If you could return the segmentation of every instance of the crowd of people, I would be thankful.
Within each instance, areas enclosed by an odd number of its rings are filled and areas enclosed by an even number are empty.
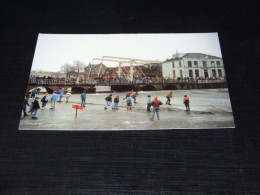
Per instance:
[[[154,76],[156,77],[142,76],[135,76],[131,82],[129,76],[120,76],[122,77],[114,76],[107,76],[85,77],[73,77],[69,78],[63,77],[53,77],[47,76],[49,77],[42,76],[44,77],[36,76],[31,76],[28,83],[41,85],[42,84],[73,84],[77,85],[92,84],[109,84],[107,85],[114,84],[130,84],[128,83],[136,84],[140,84],[144,83],[148,84],[153,83],[170,83],[179,82],[200,83],[221,82],[225,79],[221,78],[209,78],[205,79],[201,77],[193,78],[188,77],[182,78],[181,77],[172,79],[173,78]]]
[[[40,92],[36,88],[32,90],[31,95],[27,94],[24,100],[22,108],[24,115],[24,117],[28,116],[26,107],[30,107],[28,113],[31,113],[32,119],[37,119],[37,110],[42,109],[42,110],[46,109],[46,106],[49,101],[48,97],[49,93],[45,93],[41,100],[42,105],[40,107],[39,101],[39,97],[34,96]],[[155,113],[157,116],[158,121],[159,119],[159,107],[164,104],[155,96],[152,101],[151,96],[152,95],[148,95],[146,100],[147,108],[147,112],[152,112],[152,114],[150,120],[154,120]],[[64,88],[60,88],[59,92],[54,91],[50,98],[51,105],[50,109],[54,110],[55,108],[55,103],[57,102],[61,103],[62,99],[65,93],[66,99],[66,103],[68,103],[71,96],[71,91],[64,91]],[[125,100],[126,102],[126,109],[128,110],[132,110],[132,103],[137,103],[136,101],[138,96],[138,92],[133,90],[127,92],[125,98],[122,99],[122,104]],[[114,100],[111,93],[105,99],[105,108],[104,106],[105,111],[109,107],[114,110],[118,110],[119,100],[119,96],[115,96]],[[86,105],[86,98],[87,96],[86,91],[83,91],[80,96],[81,98],[81,106],[85,107]],[[183,103],[185,105],[186,111],[190,111],[189,103],[190,101],[186,94],[185,96],[184,94]],[[166,102],[165,104],[171,105],[172,92],[171,92],[167,94],[166,98]],[[151,109],[152,106],[152,111]]]

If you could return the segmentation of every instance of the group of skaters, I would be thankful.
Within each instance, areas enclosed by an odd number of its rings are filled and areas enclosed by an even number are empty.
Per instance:
[[[159,106],[164,104],[157,98],[159,97],[155,96],[153,101],[151,98],[151,95],[148,95],[147,98],[146,102],[147,104],[147,112],[153,112],[152,113],[150,120],[153,120],[156,112],[157,118],[159,121]],[[138,94],[137,92],[130,91],[128,92],[127,92],[126,96],[122,101],[126,100],[127,108],[127,110],[132,110],[132,100],[134,100],[134,103],[138,103],[136,101],[136,96],[137,98]],[[112,109],[118,109],[119,97],[120,96],[116,96],[114,99],[114,104],[112,104],[112,94],[111,94],[105,98],[106,102],[104,109],[107,109],[108,106],[111,106]],[[184,94],[183,104],[185,105],[186,109],[186,111],[190,111],[189,103],[189,99],[186,94],[185,96]],[[171,101],[172,96],[172,92],[170,92],[166,97],[167,99],[166,104],[171,105],[170,103]],[[153,107],[152,110],[153,111],[151,111],[151,107]]]
[[[45,93],[41,100],[42,104],[41,108],[39,102],[39,97],[35,97],[35,93],[36,95],[38,93],[36,89],[33,89],[31,94],[31,98],[30,99],[30,95],[26,95],[25,99],[24,100],[22,110],[23,108],[24,116],[29,116],[26,111],[26,106],[30,107],[30,109],[28,113],[31,113],[32,119],[37,119],[36,114],[37,116],[37,110],[42,109],[42,110],[46,109],[46,106],[49,101],[48,97],[49,93]],[[149,119],[153,120],[154,118],[155,112],[157,116],[158,121],[159,119],[159,106],[164,104],[155,96],[152,101],[151,96],[152,95],[148,95],[146,100],[147,106],[147,112],[151,112],[152,112],[151,118]],[[136,101],[137,95],[138,97],[138,92],[130,91],[126,93],[126,97],[122,100],[122,104],[125,100],[126,102],[127,107],[126,105],[127,110],[132,110],[132,102],[137,103]],[[50,99],[51,103],[51,108],[49,109],[55,109],[55,105],[56,101],[60,103],[64,95],[64,88],[60,88],[59,92],[54,91]],[[119,101],[119,96],[116,96],[113,100],[113,104],[112,101],[112,94],[111,94],[105,98],[106,103],[104,109],[106,110],[110,105],[111,109],[117,110],[118,109]],[[189,103],[189,99],[186,94],[184,96],[183,103],[186,107],[186,111],[190,111]],[[81,106],[85,107],[86,105],[86,91],[82,91],[84,92],[81,95]],[[167,100],[165,104],[171,105],[172,92],[170,92],[166,97]],[[70,91],[66,91],[66,103],[68,103],[71,93]],[[152,107],[152,111],[151,111],[151,107]]]
[[[24,117],[29,116],[29,114],[28,113],[30,113],[32,117],[32,119],[38,119],[38,117],[36,117],[38,109],[42,109],[42,110],[46,109],[46,106],[49,101],[48,96],[50,94],[46,93],[45,93],[41,100],[40,100],[42,104],[40,108],[39,99],[39,97],[35,97],[35,95],[39,93],[39,90],[35,89],[33,89],[31,93],[31,95],[27,94],[24,100],[23,104],[22,109],[24,113]],[[50,99],[51,104],[51,108],[49,109],[55,109],[55,105],[56,101],[60,103],[63,97],[64,93],[64,88],[60,88],[60,89],[58,92],[54,91]],[[71,93],[72,92],[68,91],[66,93],[66,103],[68,103]],[[27,114],[27,111],[26,106],[30,107],[29,108],[29,110]],[[59,92],[59,96],[58,94]]]

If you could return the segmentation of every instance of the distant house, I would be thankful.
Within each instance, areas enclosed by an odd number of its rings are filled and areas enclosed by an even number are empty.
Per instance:
[[[162,75],[162,64],[160,63],[156,63],[152,64],[145,64],[144,66],[151,70],[152,74],[150,75],[153,77],[157,76],[161,77]]]
[[[134,66],[133,72],[134,76],[152,76],[155,74],[150,69],[142,65],[138,66]],[[121,69],[121,75],[129,75],[130,71],[130,66],[122,66]],[[112,72],[112,76],[118,76],[118,67],[114,68]]]
[[[225,77],[225,73],[222,58],[210,55],[199,53],[177,53],[173,55],[171,59],[167,59],[166,61],[162,62],[162,71],[163,77],[172,78],[183,78],[187,77],[194,78],[200,77],[205,78],[209,78],[218,77],[223,78]]]
[[[86,67],[84,69],[85,74],[88,76],[94,77],[99,76],[104,76],[106,73],[107,68],[104,64],[100,63],[101,64],[90,64]]]
[[[37,71],[32,71],[30,72],[30,76],[42,77],[46,77],[46,78],[50,76],[51,77],[65,77],[65,74],[64,74],[60,72],[53,72],[43,71],[39,71],[35,70]]]

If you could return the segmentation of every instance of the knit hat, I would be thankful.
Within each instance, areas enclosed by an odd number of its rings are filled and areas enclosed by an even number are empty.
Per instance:
[[[157,96],[156,97],[155,95],[154,100],[157,100]]]

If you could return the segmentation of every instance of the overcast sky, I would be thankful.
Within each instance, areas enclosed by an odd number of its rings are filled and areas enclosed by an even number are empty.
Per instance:
[[[57,34],[39,34],[32,66],[32,70],[37,70],[41,69],[47,71],[60,71],[63,64],[73,64],[75,60],[81,61],[87,65],[91,63],[97,64],[101,61],[93,61],[93,58],[99,58],[103,56],[111,56],[133,58],[148,60],[156,60],[163,61],[172,57],[176,52],[183,53],[191,52],[196,53],[202,53],[222,57],[217,33],[189,33],[185,34],[103,34],[75,35]],[[119,65],[116,63],[103,61],[106,66],[112,67]]]

